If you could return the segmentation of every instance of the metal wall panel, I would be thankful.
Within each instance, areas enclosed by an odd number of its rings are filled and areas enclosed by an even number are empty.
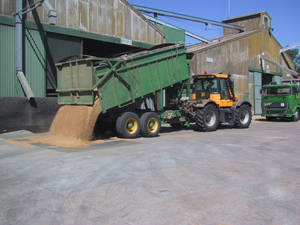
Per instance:
[[[44,45],[45,39],[45,35],[42,31],[41,33],[35,30],[31,30],[25,29],[25,64],[24,73],[29,84],[33,92],[35,97],[46,97],[46,57]]]
[[[15,72],[15,27],[12,26],[0,25],[0,37],[1,35],[0,44],[0,97],[24,97],[24,93]],[[46,67],[45,60],[45,53],[43,41],[40,36],[39,32],[32,30],[26,30],[25,41],[25,53],[24,57],[25,61],[25,65],[23,69],[26,78],[36,98],[37,97],[45,97],[45,71]]]
[[[55,90],[57,87],[57,71],[55,65],[58,62],[64,58],[74,55],[80,55],[80,51],[81,39],[76,37],[67,36],[53,33],[47,33],[47,40],[46,44],[47,52],[47,89],[51,89]]]
[[[63,27],[71,28],[100,34],[129,39],[130,40],[154,44],[159,44],[163,43],[164,36],[162,32],[157,29],[154,25],[147,20],[125,0],[49,0],[53,7],[57,12],[57,25]],[[42,6],[35,11],[27,13],[27,17],[29,20],[33,20],[37,19],[36,14],[41,22],[48,23],[48,19],[45,11]],[[2,13],[10,16],[12,12],[7,13],[6,12]],[[5,2],[7,0],[0,0],[0,1]]]
[[[15,28],[11,26],[1,25],[0,23],[0,80],[0,97],[11,97],[9,96],[18,97],[24,97],[23,91],[16,76],[15,71]]]

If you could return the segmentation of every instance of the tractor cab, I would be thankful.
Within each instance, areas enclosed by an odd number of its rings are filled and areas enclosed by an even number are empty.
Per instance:
[[[229,107],[233,105],[238,99],[236,95],[234,95],[233,87],[233,83],[230,78],[230,75],[222,74],[202,74],[200,75],[193,75],[194,83],[192,98],[193,99],[198,100],[203,99],[208,99],[215,102],[217,104],[221,107]]]

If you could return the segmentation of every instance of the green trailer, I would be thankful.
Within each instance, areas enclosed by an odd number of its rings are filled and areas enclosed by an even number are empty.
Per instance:
[[[157,102],[159,98],[166,89],[171,90],[172,96],[176,95],[176,99],[179,99],[184,91],[189,98],[190,75],[186,55],[185,46],[180,44],[170,46],[158,47],[147,51],[143,51],[133,54],[126,54],[116,58],[110,58],[88,57],[81,59],[64,61],[56,64],[58,75],[58,103],[61,105],[70,105],[93,106],[97,101],[100,106],[101,110],[98,117],[96,131],[104,133],[107,129],[116,130],[121,137],[128,138],[134,138],[141,134],[147,137],[157,136],[160,130],[161,123],[182,124],[187,122],[180,108],[174,102],[164,108],[159,108]],[[146,106],[144,109],[131,107],[138,101],[144,101]],[[149,98],[152,99],[152,108],[147,106],[147,104],[144,100]]]

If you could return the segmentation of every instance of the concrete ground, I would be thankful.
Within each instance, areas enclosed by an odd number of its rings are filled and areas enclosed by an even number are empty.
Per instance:
[[[19,142],[26,141],[28,136],[38,135],[25,131],[0,134],[0,224],[114,224],[249,224],[300,224],[300,122],[278,121],[268,122],[256,116],[249,129],[232,129],[224,124],[218,131],[206,133],[194,131],[193,127],[187,130],[177,131],[165,126],[159,138],[140,138],[132,140],[110,139],[104,143],[81,149],[73,149],[55,148],[47,145],[36,143],[30,146],[10,144],[12,140]]]

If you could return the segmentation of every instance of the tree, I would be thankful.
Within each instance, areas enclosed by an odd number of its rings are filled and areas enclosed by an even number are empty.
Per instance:
[[[288,55],[289,55],[296,65],[295,68],[295,72],[296,70],[299,74],[300,72],[300,58],[299,49],[295,48],[294,49],[290,49],[286,51]]]

